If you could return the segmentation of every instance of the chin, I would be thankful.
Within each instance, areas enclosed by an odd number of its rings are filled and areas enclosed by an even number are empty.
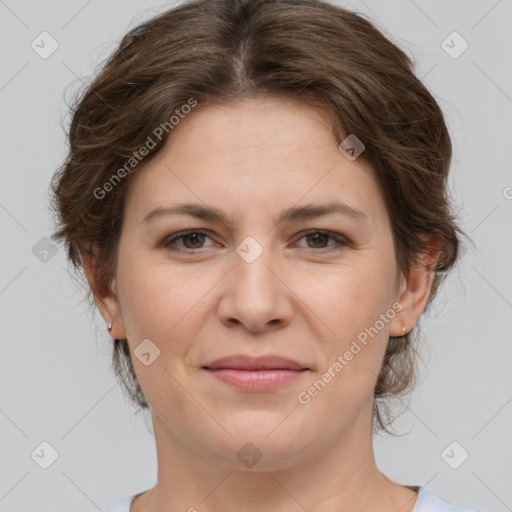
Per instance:
[[[294,466],[308,459],[306,452],[307,450],[303,452],[303,447],[296,444],[283,445],[278,439],[277,447],[275,442],[270,443],[263,435],[263,439],[249,440],[250,438],[230,440],[229,446],[220,447],[218,446],[212,447],[212,451],[208,457],[213,462],[217,464],[221,464],[233,470],[237,470],[258,472],[284,470]]]
[[[250,421],[241,413],[236,418],[226,419],[222,424],[232,436],[223,431],[214,437],[203,441],[202,456],[207,453],[212,462],[223,464],[231,469],[258,471],[272,471],[289,468],[304,461],[313,456],[319,450],[318,437],[315,433],[320,429],[322,425],[300,425],[292,420],[292,415],[288,419],[285,414],[265,413],[249,414]]]

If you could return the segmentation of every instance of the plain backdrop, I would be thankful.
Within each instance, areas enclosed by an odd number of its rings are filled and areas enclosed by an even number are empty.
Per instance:
[[[108,334],[98,313],[92,318],[69,274],[64,250],[52,251],[47,239],[54,229],[48,212],[48,189],[51,176],[66,155],[65,129],[69,120],[65,99],[71,99],[128,29],[174,5],[164,1],[107,0],[27,1],[1,0],[0,5],[0,71],[1,139],[0,224],[2,233],[0,279],[1,343],[0,372],[0,510],[45,512],[105,510],[121,497],[153,487],[156,477],[156,453],[150,424],[144,415],[135,415],[109,368],[111,349]],[[450,187],[464,227],[476,243],[476,250],[470,248],[443,287],[430,314],[422,318],[424,363],[421,367],[418,385],[394,425],[399,437],[377,436],[374,441],[378,465],[390,478],[407,485],[424,485],[447,501],[497,512],[512,511],[512,378],[511,374],[512,280],[512,175],[510,161],[512,104],[511,39],[512,4],[510,0],[453,1],[371,0],[339,3],[369,16],[381,30],[415,59],[416,72],[442,106],[455,145]],[[52,50],[52,44],[59,47],[44,59],[41,53]]]

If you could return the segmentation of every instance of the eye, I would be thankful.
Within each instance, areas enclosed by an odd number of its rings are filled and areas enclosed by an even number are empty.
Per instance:
[[[328,231],[316,230],[309,230],[303,234],[303,235],[300,239],[305,239],[309,242],[313,244],[313,249],[322,249],[335,250],[349,245],[348,241],[343,238]],[[325,246],[325,244],[329,239],[333,239],[336,243]],[[331,247],[331,249],[327,248]]]
[[[178,234],[167,239],[163,242],[162,246],[170,250],[185,252],[204,248],[204,243],[205,237],[212,239],[206,232],[199,230],[189,230]],[[342,237],[328,231],[316,230],[308,230],[299,240],[305,239],[313,245],[312,249],[327,249],[327,251],[335,250],[349,245],[349,242]],[[325,245],[329,239],[335,240],[334,244]],[[181,242],[183,246],[177,246],[177,242]]]
[[[178,234],[178,235],[166,240],[162,245],[167,248],[171,250],[183,250],[183,247],[179,248],[172,247],[177,241],[181,241],[185,244],[184,251],[188,250],[201,249],[204,242],[204,237],[211,238],[204,231],[196,230],[191,230],[184,232]]]

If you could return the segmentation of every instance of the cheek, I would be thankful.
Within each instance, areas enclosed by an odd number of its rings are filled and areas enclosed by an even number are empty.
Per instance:
[[[182,269],[148,259],[144,261],[133,258],[125,260],[119,268],[119,279],[120,301],[123,319],[133,351],[141,341],[147,338],[154,342],[160,350],[163,358],[169,360],[172,368],[179,359],[184,359],[204,321],[205,316],[212,307],[208,290],[212,289],[219,276],[198,276],[197,272],[184,273]],[[166,357],[170,352],[172,356]]]
[[[382,261],[378,261],[374,258],[362,258],[354,264],[340,266],[318,275],[296,280],[296,284],[299,296],[327,325],[331,326],[335,334],[344,338],[349,334],[354,334],[375,323],[380,313],[384,313],[391,304],[393,288],[390,271]]]
[[[303,282],[301,296],[316,315],[317,321],[309,314],[312,321],[319,329],[316,334],[324,352],[322,373],[328,371],[336,375],[328,386],[333,393],[353,393],[357,396],[370,393],[381,366],[388,338],[389,325],[396,312],[392,309],[393,291],[392,273],[385,262],[372,257],[351,266],[335,268],[326,279],[308,281],[311,286],[308,293],[306,283]]]
[[[186,359],[191,342],[196,337],[192,329],[198,323],[193,320],[199,308],[192,308],[202,294],[187,292],[187,287],[183,287],[178,275],[164,274],[158,265],[144,265],[139,261],[138,266],[127,260],[119,270],[120,305],[124,324],[126,328],[134,369],[139,383],[150,403],[159,404],[163,400],[170,400],[177,408],[184,399],[180,394],[180,390],[174,378],[180,382],[184,381],[182,362]],[[147,365],[139,356],[148,351],[151,362]]]

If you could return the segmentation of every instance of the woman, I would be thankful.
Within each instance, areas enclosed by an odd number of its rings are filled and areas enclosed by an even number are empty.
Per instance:
[[[451,213],[446,187],[451,155],[451,141],[439,105],[413,73],[410,59],[363,17],[330,4],[312,0],[201,0],[182,4],[130,31],[76,105],[69,133],[71,151],[53,181],[54,205],[60,224],[55,236],[66,243],[70,261],[85,272],[90,291],[114,341],[114,366],[133,402],[151,411],[158,458],[158,481],[153,488],[117,502],[109,512],[220,511],[351,511],[410,512],[476,510],[451,506],[422,486],[397,484],[377,469],[372,448],[372,433],[389,425],[388,399],[407,392],[413,384],[415,355],[413,328],[459,255],[461,231]]]

